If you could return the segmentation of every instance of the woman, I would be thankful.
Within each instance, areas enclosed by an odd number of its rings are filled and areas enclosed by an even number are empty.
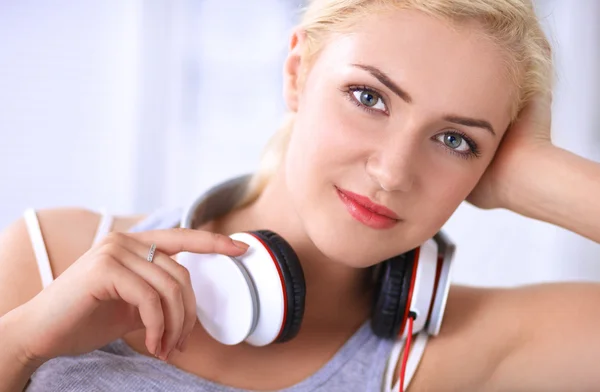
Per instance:
[[[378,391],[393,342],[377,338],[364,325],[370,314],[372,291],[367,267],[418,246],[436,233],[465,198],[481,208],[505,208],[570,229],[600,242],[600,206],[592,198],[599,190],[600,167],[551,145],[550,139],[551,53],[528,0],[313,0],[293,37],[285,67],[285,97],[291,119],[274,139],[245,199],[234,209],[192,230],[169,230],[174,222],[163,216],[117,218],[111,226],[113,233],[92,244],[101,217],[91,212],[75,210],[42,211],[39,215],[41,233],[36,231],[33,217],[15,223],[3,233],[0,246],[0,334],[4,346],[0,358],[1,391],[21,391],[30,379],[29,390],[135,390],[208,391],[267,390],[306,391]],[[600,380],[592,360],[600,350],[598,334],[600,286],[593,284],[552,284],[505,290],[451,287],[441,334],[430,340],[408,391],[474,391],[478,390],[535,391],[597,390]],[[292,245],[302,264],[306,280],[306,311],[300,333],[289,342],[258,347],[244,344],[229,346],[216,343],[196,321],[194,298],[186,270],[169,257],[183,251],[241,256],[247,247],[226,237],[231,233],[266,228],[279,233]],[[354,192],[385,208],[363,215],[343,200]],[[46,248],[50,263],[51,284],[40,284],[37,262],[44,257]],[[158,247],[152,263],[145,260],[152,242]]]

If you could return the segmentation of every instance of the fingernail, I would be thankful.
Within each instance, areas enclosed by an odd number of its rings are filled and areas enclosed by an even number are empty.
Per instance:
[[[159,341],[155,354],[156,357],[159,358],[161,351],[161,342]]]
[[[245,251],[249,248],[249,245],[243,242],[236,240],[232,240],[234,245],[239,248]]]
[[[168,355],[169,357],[170,352],[165,350],[164,354],[163,354],[158,358],[164,361],[167,361],[168,359]]]

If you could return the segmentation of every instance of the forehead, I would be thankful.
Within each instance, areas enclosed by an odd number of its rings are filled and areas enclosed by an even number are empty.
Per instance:
[[[508,123],[513,96],[514,86],[508,77],[505,54],[500,48],[483,34],[483,30],[474,23],[456,25],[417,11],[407,10],[397,10],[378,14],[373,14],[353,26],[350,32],[334,37],[324,49],[315,65],[319,63],[339,75],[357,72],[350,64],[361,64],[375,66],[384,72],[412,96],[414,105],[426,111],[485,117],[500,131]]]

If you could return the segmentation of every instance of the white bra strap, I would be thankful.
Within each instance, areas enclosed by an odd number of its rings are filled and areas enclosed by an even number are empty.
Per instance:
[[[27,208],[24,213],[24,219],[32,245],[42,283],[42,287],[45,288],[54,280],[54,278],[47,250],[36,211],[31,208]],[[94,243],[98,242],[111,231],[114,219],[111,215],[103,213],[94,239]]]
[[[34,209],[30,208],[25,210],[24,217],[26,225],[32,244],[42,283],[42,287],[45,288],[53,281],[53,274],[52,272],[48,254],[42,234],[38,218]]]
[[[95,244],[105,237],[108,233],[109,234],[112,228],[114,219],[113,216],[103,212],[101,216],[101,219],[94,238],[93,244]]]
[[[416,371],[424,353],[429,336],[426,332],[421,332],[416,336],[413,346],[406,349],[410,350],[407,362],[404,383],[405,390],[407,389]],[[400,382],[399,377],[393,387],[391,387],[394,374],[397,366],[400,362],[400,355],[405,345],[405,339],[398,339],[394,344],[389,360],[387,364],[384,376],[384,386],[383,391],[390,392],[396,392],[399,390]]]

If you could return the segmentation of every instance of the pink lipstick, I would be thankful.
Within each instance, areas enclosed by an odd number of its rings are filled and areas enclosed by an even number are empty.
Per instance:
[[[376,229],[389,229],[399,222],[399,217],[393,211],[386,207],[373,202],[367,197],[350,192],[336,187],[336,190],[341,200],[352,217],[367,226]]]

